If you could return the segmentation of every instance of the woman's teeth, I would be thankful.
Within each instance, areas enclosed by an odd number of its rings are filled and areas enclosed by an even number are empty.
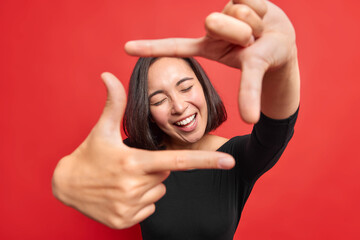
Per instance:
[[[192,121],[194,120],[195,116],[195,114],[193,114],[193,115],[181,121],[176,122],[175,124],[179,126],[184,126],[188,124]]]

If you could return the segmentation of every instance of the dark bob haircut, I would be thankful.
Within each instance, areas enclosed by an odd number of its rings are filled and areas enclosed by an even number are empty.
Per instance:
[[[154,150],[164,149],[162,142],[164,134],[156,124],[151,120],[150,107],[148,96],[148,73],[150,66],[159,58],[151,57],[147,57],[145,58],[139,58],[135,66],[130,79],[128,97],[123,123],[123,129],[128,138],[126,142],[129,146],[143,149]],[[181,58],[187,62],[194,72],[200,83],[204,92],[208,111],[208,119],[205,133],[209,133],[210,131],[214,130],[224,122],[227,118],[226,110],[223,103],[200,64],[193,58]]]

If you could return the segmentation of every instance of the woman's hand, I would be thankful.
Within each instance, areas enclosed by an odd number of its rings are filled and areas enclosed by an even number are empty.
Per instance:
[[[145,219],[155,211],[154,203],[164,195],[166,190],[162,183],[169,175],[171,171],[176,170],[216,168],[229,169],[233,167],[235,163],[233,158],[226,154],[218,152],[192,151],[146,151],[127,147],[123,143],[120,133],[120,125],[126,103],[126,96],[122,85],[111,73],[101,74],[108,92],[108,98],[103,112],[99,120],[83,143],[71,154],[60,160],[53,175],[53,194],[62,202],[80,211],[86,215],[112,228],[121,229],[129,227]]]
[[[125,50],[131,55],[142,56],[173,56],[178,57],[201,56],[242,70],[241,82],[239,96],[239,107],[242,118],[247,122],[254,123],[259,119],[260,110],[270,117],[277,119],[286,118],[295,112],[299,103],[299,85],[300,81],[297,60],[297,51],[295,41],[295,32],[289,20],[283,11],[273,4],[264,0],[233,0],[226,5],[222,13],[212,13],[205,19],[206,36],[195,39],[174,38],[170,39],[129,41],[125,46]]]

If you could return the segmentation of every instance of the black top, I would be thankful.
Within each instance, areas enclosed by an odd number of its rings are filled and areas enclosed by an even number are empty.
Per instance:
[[[164,197],[157,202],[155,213],[140,223],[144,240],[159,240],[163,239],[170,240],[196,240],[201,239],[232,240],[234,236],[245,203],[257,179],[277,162],[293,134],[298,111],[286,120],[273,120],[262,114],[258,123],[254,125],[251,135],[237,136],[232,138],[217,150],[231,154],[237,160],[234,168],[230,170],[196,170],[172,172],[168,178],[164,181],[167,191]]]

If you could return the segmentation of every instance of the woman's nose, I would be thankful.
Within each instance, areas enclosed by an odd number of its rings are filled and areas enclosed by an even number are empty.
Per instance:
[[[188,105],[188,103],[182,99],[180,98],[176,98],[172,99],[172,106],[171,113],[174,114],[180,115],[181,114],[187,109]]]

